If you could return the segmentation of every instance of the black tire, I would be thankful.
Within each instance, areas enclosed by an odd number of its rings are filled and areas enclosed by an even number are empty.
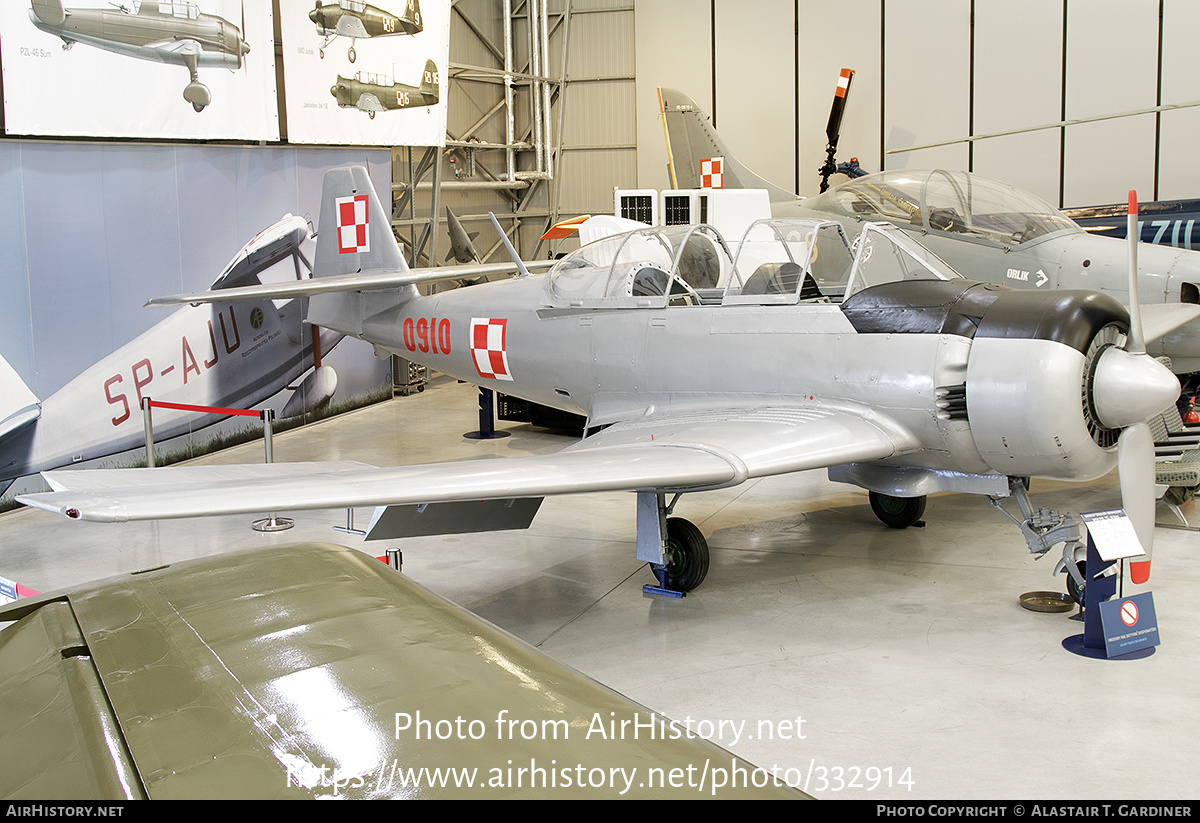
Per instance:
[[[1067,572],[1066,588],[1069,595],[1076,604],[1082,606],[1084,598],[1084,588],[1079,587],[1076,583],[1074,578]],[[1081,560],[1076,563],[1079,574],[1086,584],[1087,578],[1085,561]]]
[[[665,546],[665,565],[652,567],[662,588],[685,592],[692,591],[703,582],[709,570],[709,552],[707,542],[700,530],[693,523],[681,518],[668,518]]]
[[[919,521],[925,512],[927,497],[923,496],[908,498],[880,494],[873,492],[869,492],[869,499],[872,510],[878,519],[890,528],[904,529]]]
[[[356,59],[356,54],[355,50],[352,46],[348,52],[349,62],[354,63]]]

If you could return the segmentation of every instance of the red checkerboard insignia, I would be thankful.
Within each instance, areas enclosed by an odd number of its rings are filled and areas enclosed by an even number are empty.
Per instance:
[[[701,188],[705,188],[718,189],[723,188],[723,157],[702,159],[700,162]]]
[[[369,252],[368,198],[366,194],[335,199],[337,219],[337,231],[339,254]]]
[[[471,322],[471,352],[474,363],[480,376],[486,378],[509,381],[513,379],[509,370],[506,349],[506,319],[484,318],[473,318]]]

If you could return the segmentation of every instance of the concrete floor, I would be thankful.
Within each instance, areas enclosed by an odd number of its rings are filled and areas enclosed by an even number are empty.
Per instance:
[[[634,499],[625,493],[548,498],[529,531],[415,539],[403,541],[404,573],[636,701],[679,722],[746,721],[740,740],[726,734],[715,741],[759,766],[793,770],[809,793],[824,799],[1193,798],[1200,770],[1200,703],[1192,699],[1200,669],[1195,532],[1159,525],[1152,582],[1163,645],[1144,660],[1102,661],[1075,656],[1060,644],[1083,627],[1067,615],[1029,612],[1017,603],[1023,591],[1062,589],[1050,556],[1035,562],[1015,528],[980,497],[944,494],[930,499],[924,528],[888,530],[875,519],[862,490],[829,482],[822,471],[750,482],[734,489],[684,496],[675,513],[694,521],[709,538],[713,562],[706,583],[682,601],[642,595],[653,574],[634,556]],[[345,510],[298,513],[294,530],[275,534],[254,533],[246,516],[114,525],[75,524],[43,512],[24,510],[0,515],[0,574],[41,591],[166,563],[254,545],[315,541],[362,545],[357,538],[331,530],[345,521]],[[440,377],[428,390],[281,435],[275,443],[276,461],[353,459],[381,465],[553,452],[571,442],[559,435],[517,424],[506,439],[478,442],[460,436],[477,427],[474,389]],[[1034,504],[1086,511],[1120,505],[1112,478],[1085,487],[1034,481]],[[261,444],[248,444],[195,462],[261,462]],[[1175,522],[1163,506],[1159,524]]]

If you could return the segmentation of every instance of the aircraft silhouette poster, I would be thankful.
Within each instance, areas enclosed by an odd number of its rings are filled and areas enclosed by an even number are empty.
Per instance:
[[[449,50],[450,6],[447,0],[324,0],[317,2],[282,0],[280,7],[288,141],[294,143],[441,146],[445,145],[447,77]]]
[[[6,134],[107,137],[272,140],[279,138],[271,3],[267,0],[148,0],[13,0],[0,5],[0,49],[5,97],[4,128]]]
[[[315,369],[311,330],[302,326],[297,302],[267,301],[241,307],[185,307],[182,312],[142,307],[148,299],[190,285],[285,281],[308,276],[322,176],[329,164],[368,160],[377,185],[389,184],[390,165],[387,151],[242,147],[84,146],[67,153],[51,142],[9,141],[0,147],[0,240],[9,251],[0,266],[0,386],[0,493],[9,482],[48,468],[99,460],[102,465],[128,465],[139,459],[144,436],[138,400],[147,396],[159,401],[239,408],[273,408],[280,420],[299,403],[308,413],[321,403],[354,400],[378,390],[388,379],[388,361],[374,357],[371,346],[321,331],[322,373]],[[221,424],[215,416],[156,410],[153,429],[162,454],[203,443],[229,426],[242,428],[241,418]],[[270,265],[258,267],[241,251],[271,253]],[[298,247],[294,260],[284,243]]]

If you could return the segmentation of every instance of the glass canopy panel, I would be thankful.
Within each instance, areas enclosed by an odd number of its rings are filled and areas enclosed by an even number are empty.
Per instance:
[[[891,171],[874,174],[845,183],[829,192],[836,208],[846,214],[868,220],[883,220],[1005,245],[1020,245],[1063,231],[1077,232],[1082,230],[1058,210],[1036,196],[996,180],[958,171],[935,170],[928,172]]]
[[[856,254],[846,293],[847,298],[863,289],[882,284],[907,280],[937,279],[941,280],[962,279],[960,275],[932,252],[894,226],[880,223],[868,223],[854,242]]]

